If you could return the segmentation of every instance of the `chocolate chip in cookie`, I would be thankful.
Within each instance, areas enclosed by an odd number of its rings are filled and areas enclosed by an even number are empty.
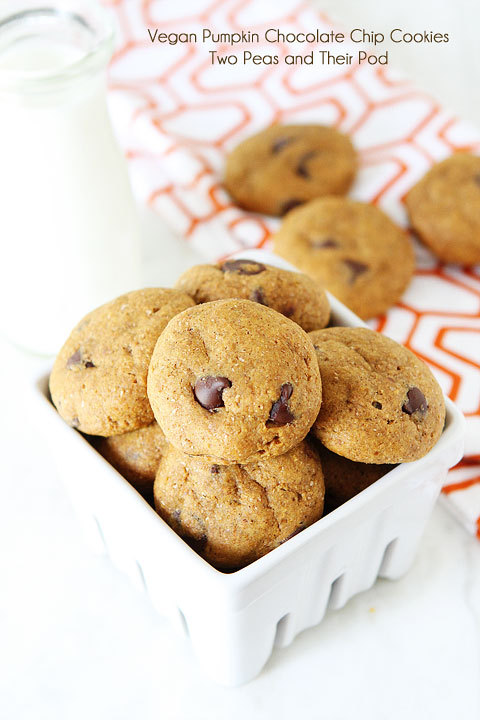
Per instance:
[[[235,272],[241,275],[256,275],[266,271],[266,266],[260,263],[246,259],[238,259],[236,260],[229,260],[224,262],[220,267],[223,272]]]
[[[269,417],[269,422],[277,426],[281,426],[290,423],[295,419],[288,406],[288,402],[293,392],[293,387],[289,382],[282,385],[279,398],[272,406]]]
[[[194,394],[197,401],[201,406],[211,412],[213,412],[219,408],[224,406],[223,395],[223,391],[227,388],[231,387],[232,383],[225,377],[214,377],[210,376],[201,378],[195,383],[194,390]]]

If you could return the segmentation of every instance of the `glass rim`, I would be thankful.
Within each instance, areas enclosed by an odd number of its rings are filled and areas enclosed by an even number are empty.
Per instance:
[[[6,6],[0,6],[0,34],[15,23],[26,23],[29,19],[50,16],[82,25],[91,32],[95,42],[80,57],[58,68],[35,70],[25,70],[0,68],[0,91],[18,90],[26,92],[53,89],[101,68],[107,64],[113,52],[115,35],[114,26],[106,9],[93,0],[75,0],[66,3],[58,0],[29,0],[20,7],[17,0],[14,6],[11,2]],[[84,15],[87,11],[93,14],[94,24]]]

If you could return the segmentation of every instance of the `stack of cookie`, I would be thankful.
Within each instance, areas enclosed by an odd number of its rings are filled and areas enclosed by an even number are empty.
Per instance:
[[[170,526],[216,567],[227,570],[239,568],[258,558],[322,517],[326,485],[328,509],[333,509],[388,471],[392,464],[414,460],[428,452],[442,432],[445,411],[441,391],[427,367],[409,351],[371,330],[327,327],[330,311],[326,293],[308,277],[248,260],[229,260],[218,265],[195,266],[181,277],[173,290],[151,289],[132,292],[90,313],[77,325],[57,357],[50,379],[51,398],[64,420],[83,433],[93,435],[94,446],[150,501]]]
[[[324,487],[319,455],[303,441],[318,413],[321,397],[320,377],[314,351],[305,331],[327,326],[330,310],[325,292],[307,277],[247,260],[225,262],[217,266],[196,266],[179,279],[176,290],[150,289],[129,293],[93,311],[78,324],[59,353],[49,381],[52,399],[62,417],[73,427],[92,437],[92,444],[152,503],[154,480],[157,474],[155,501],[160,512],[175,529],[219,567],[238,567],[260,556],[322,516]]]

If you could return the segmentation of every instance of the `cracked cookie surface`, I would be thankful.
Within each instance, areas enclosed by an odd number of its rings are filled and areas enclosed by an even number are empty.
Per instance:
[[[233,570],[248,564],[270,551],[320,518],[323,510],[324,486],[321,464],[317,454],[305,441],[279,457],[265,459],[253,464],[224,466],[212,464],[204,459],[188,456],[169,445],[159,465],[154,487],[155,507],[164,520],[200,554],[218,568]]]
[[[185,272],[177,281],[176,288],[189,294],[198,304],[221,299],[238,298],[250,300],[271,308],[288,317],[307,331],[323,328],[328,324],[330,309],[326,294],[322,287],[307,275],[288,271],[250,260],[237,259],[225,261],[217,265],[196,265]]]
[[[322,406],[312,429],[313,434],[331,451],[357,462],[377,464],[394,464],[416,460],[425,455],[436,443],[442,432],[445,419],[445,405],[442,391],[427,365],[409,350],[387,337],[366,328],[345,328],[335,327],[309,333],[315,348],[322,378],[323,392]]]
[[[275,252],[316,280],[363,319],[371,318],[383,313],[399,299],[409,284],[415,268],[414,250],[409,236],[384,213],[374,206],[344,198],[327,197],[312,201],[290,213],[273,238]]]
[[[93,443],[98,452],[148,500],[151,501],[153,497],[153,484],[160,460],[167,446],[165,437],[159,425],[155,421],[148,426],[123,434],[105,438],[100,437],[95,439]]]
[[[297,205],[323,195],[341,195],[347,192],[355,175],[357,164],[356,153],[349,138],[331,127],[316,125],[274,125],[240,143],[229,155],[226,162],[225,185],[236,202],[245,209],[271,215],[283,215]]]
[[[87,434],[106,436],[116,435],[143,427],[153,422],[154,418],[147,396],[146,385],[149,362],[158,337],[172,317],[196,303],[182,291],[169,289],[149,288],[128,293],[92,311],[79,322],[61,349],[55,361],[50,378],[50,391],[53,402],[62,418],[70,425]]]
[[[219,464],[255,462],[263,457],[280,455],[304,439],[317,415],[321,400],[321,381],[314,349],[309,336],[295,323],[270,308],[248,300],[219,300],[190,308],[173,319],[159,338],[152,357],[148,377],[148,396],[156,418],[170,443],[189,454],[210,457]]]
[[[480,157],[464,153],[458,153],[435,165],[409,192],[406,197],[406,203],[412,226],[422,241],[444,262],[472,265],[480,263]]]

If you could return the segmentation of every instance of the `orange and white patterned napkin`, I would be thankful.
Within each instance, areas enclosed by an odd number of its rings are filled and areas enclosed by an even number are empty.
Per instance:
[[[120,44],[111,64],[109,100],[116,127],[129,161],[132,179],[137,196],[164,217],[174,230],[211,260],[244,248],[267,246],[279,220],[251,214],[235,207],[221,185],[225,154],[246,136],[274,122],[294,123],[311,122],[330,124],[350,134],[361,156],[361,167],[352,194],[355,198],[377,204],[402,226],[408,224],[402,198],[433,163],[458,150],[480,151],[480,132],[468,126],[388,67],[369,65],[255,65],[211,66],[209,49],[240,55],[252,45],[164,44],[150,42],[147,27],[169,33],[201,32],[204,27],[216,32],[240,32],[245,29],[262,34],[268,27],[294,32],[332,29],[330,21],[299,0],[226,0],[167,2],[163,0],[105,0],[115,13],[120,31]],[[442,265],[424,248],[417,244],[418,270],[402,301],[373,326],[407,346],[429,363],[442,386],[467,416],[468,433],[465,459],[451,473],[443,497],[465,526],[480,536],[480,269]],[[302,54],[320,47],[261,44],[253,48],[259,54]],[[354,49],[347,43],[336,49],[343,53]]]

